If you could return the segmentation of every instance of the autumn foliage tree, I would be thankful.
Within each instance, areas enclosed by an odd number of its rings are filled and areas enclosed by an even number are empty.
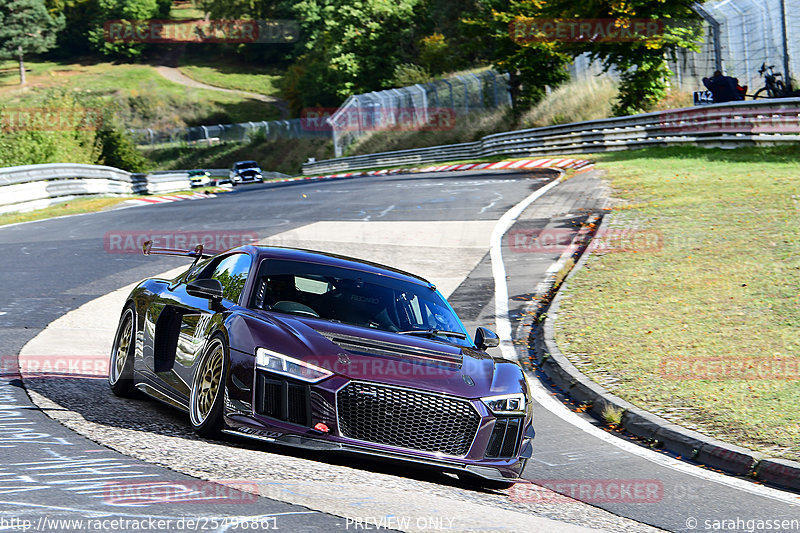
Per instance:
[[[612,20],[625,38],[586,38],[570,41],[556,41],[559,49],[576,56],[584,53],[601,62],[605,70],[616,69],[620,75],[619,95],[614,107],[615,115],[626,115],[648,110],[665,96],[665,91],[671,74],[666,59],[674,58],[680,48],[699,51],[699,42],[703,36],[700,17],[693,9],[694,0],[595,0],[589,1],[561,0],[550,0],[546,2],[529,2],[542,4],[539,16],[564,19],[593,20]],[[631,31],[635,26],[653,21],[658,31]]]

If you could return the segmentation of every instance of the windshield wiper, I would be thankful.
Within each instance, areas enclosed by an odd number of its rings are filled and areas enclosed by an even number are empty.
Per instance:
[[[430,329],[416,329],[396,332],[399,334],[416,335],[428,336],[430,337],[443,336],[447,336],[454,337],[462,339],[466,339],[467,335],[463,332],[459,332],[442,330],[432,328]]]

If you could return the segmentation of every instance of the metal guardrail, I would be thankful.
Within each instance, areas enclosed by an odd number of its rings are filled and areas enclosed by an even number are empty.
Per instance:
[[[505,132],[486,136],[474,142],[345,157],[303,164],[303,174],[322,174],[385,166],[413,165],[501,156],[526,156],[585,153],[632,149],[653,146],[689,144],[702,146],[731,148],[746,145],[791,142],[800,142],[800,98],[774,100],[760,100],[719,104],[562,125]]]
[[[166,193],[190,188],[191,184],[188,175],[188,171],[155,172],[148,174],[138,174],[107,166],[75,164],[43,164],[0,168],[0,213],[4,213],[41,208],[59,201],[65,201],[78,196],[93,195],[120,195]],[[227,175],[227,169],[214,169],[212,175]]]
[[[78,196],[99,195],[163,194],[190,188],[189,170],[156,171],[149,173],[133,173],[107,166],[76,164],[43,164],[0,168],[0,213],[4,213],[41,208],[61,201],[65,201]],[[212,178],[228,178],[229,169],[206,169]],[[277,172],[262,172],[265,179],[289,177],[284,174]]]

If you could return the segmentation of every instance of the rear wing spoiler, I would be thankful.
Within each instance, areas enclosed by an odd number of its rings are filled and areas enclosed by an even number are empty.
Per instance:
[[[192,250],[179,249],[173,248],[153,247],[153,240],[149,240],[143,243],[143,255],[160,255],[179,256],[193,258],[197,261],[201,259],[211,258],[213,254],[204,253],[204,249],[202,244],[199,244]]]

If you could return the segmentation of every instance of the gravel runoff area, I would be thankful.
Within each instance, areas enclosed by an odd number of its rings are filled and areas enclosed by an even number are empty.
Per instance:
[[[195,436],[183,414],[153,401],[120,399],[112,396],[104,379],[83,380],[78,388],[76,380],[41,379],[25,381],[31,400],[49,415],[71,429],[98,443],[135,458],[153,463],[202,479],[213,481],[247,480],[255,483],[243,486],[243,490],[252,492],[257,487],[259,495],[343,516],[359,515],[359,510],[382,508],[390,501],[395,515],[418,515],[419,503],[438,500],[447,506],[443,516],[455,518],[461,505],[484,506],[489,513],[500,513],[504,510],[567,522],[596,529],[642,533],[660,530],[543,489],[536,503],[518,501],[506,491],[480,491],[463,488],[455,478],[433,471],[411,468],[354,456],[309,452],[243,440],[218,441],[201,439]],[[462,523],[448,531],[483,531]],[[98,401],[89,403],[85,396],[88,389]],[[525,531],[511,527],[504,531]]]

